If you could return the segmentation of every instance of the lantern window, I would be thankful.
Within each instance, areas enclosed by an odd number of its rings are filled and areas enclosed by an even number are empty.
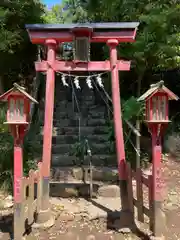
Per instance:
[[[153,117],[152,115],[153,120],[157,120],[156,115],[156,105],[157,107],[156,101],[157,101],[156,97],[153,97],[152,102],[152,109]]]
[[[25,120],[24,111],[24,99],[19,99],[11,98],[9,99],[9,103],[8,120],[10,122],[21,122]]]
[[[167,116],[166,109],[167,100],[166,96],[158,95],[160,96],[156,96],[152,97],[152,120],[155,121],[163,121],[167,120],[166,117]]]
[[[161,110],[160,110],[162,115],[162,119],[166,119],[166,114],[167,116],[166,109],[166,104],[169,104],[167,102],[167,98],[164,96],[162,96],[161,107],[160,105]]]
[[[18,121],[20,121],[24,120],[24,103],[23,99],[17,99],[16,102],[16,116]]]
[[[15,105],[15,101],[12,97],[9,102],[9,120],[14,120],[14,113]]]

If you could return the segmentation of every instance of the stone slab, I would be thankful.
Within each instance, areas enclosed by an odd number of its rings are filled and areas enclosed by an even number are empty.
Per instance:
[[[88,165],[89,163],[89,158],[90,157],[86,156],[82,164],[82,161],[74,156],[64,155],[57,154],[53,154],[52,157],[52,167],[62,167],[72,166],[76,165],[76,166],[81,164]],[[116,161],[116,157],[112,155],[93,155],[92,160],[93,165],[96,166],[115,166],[117,165]]]
[[[102,197],[108,197],[106,198],[113,197],[115,198],[120,197],[120,190],[119,186],[115,185],[107,185],[99,187],[98,191],[98,195]]]
[[[83,180],[85,176],[85,180],[89,181],[90,179],[90,170],[89,166],[76,167],[72,166],[74,167],[56,167],[51,169],[51,179],[55,181],[62,181],[67,182],[72,179],[77,180]],[[118,171],[116,167],[103,167],[93,166],[92,170],[93,174],[93,179],[94,181],[111,182],[118,182]]]

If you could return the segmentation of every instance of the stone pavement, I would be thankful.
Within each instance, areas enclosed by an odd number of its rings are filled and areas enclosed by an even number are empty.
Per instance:
[[[99,218],[106,218],[108,213],[109,212],[113,211],[118,211],[121,209],[121,205],[120,198],[113,198],[99,197],[88,201],[89,200],[83,199],[85,198],[73,199],[55,198],[51,198],[51,202],[55,209],[57,207],[61,208],[61,207],[65,210],[63,211],[67,211],[71,214],[82,214],[87,217],[91,220]]]
[[[113,198],[99,197],[92,200],[87,200],[82,198],[76,199],[51,198],[52,207],[54,211],[58,213],[58,216],[56,220],[55,224],[51,229],[42,231],[44,230],[33,229],[33,233],[26,240],[36,240],[34,239],[43,240],[51,239],[58,240],[97,240],[112,240],[135,239],[144,239],[140,238],[134,234],[129,234],[129,232],[123,234],[118,231],[119,225],[119,221],[118,219],[120,211],[121,206],[120,202],[120,198]]]

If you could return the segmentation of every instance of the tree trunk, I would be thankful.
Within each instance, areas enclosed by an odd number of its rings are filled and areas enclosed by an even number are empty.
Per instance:
[[[140,162],[140,137],[142,136],[136,135],[136,150],[137,148],[136,155],[136,168],[140,168],[141,163]],[[141,85],[144,74],[145,73],[143,73],[139,75],[137,83],[137,97],[140,97],[141,91]],[[140,132],[141,129],[139,116],[137,116],[136,125],[136,129]]]

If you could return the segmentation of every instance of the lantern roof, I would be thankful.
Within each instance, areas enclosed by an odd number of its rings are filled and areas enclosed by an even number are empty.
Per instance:
[[[142,101],[147,100],[153,96],[155,94],[159,92],[162,92],[167,94],[169,100],[177,100],[175,101],[179,100],[179,97],[176,95],[164,85],[164,81],[161,80],[161,81],[155,84],[151,84],[149,89],[141,96],[136,100],[138,101]]]
[[[23,95],[25,96],[23,97],[25,97],[31,101],[35,103],[38,103],[33,97],[26,92],[24,87],[22,87],[16,83],[14,83],[13,86],[14,87],[10,89],[6,92],[0,96],[0,100],[3,101],[7,101],[7,98],[11,95],[13,95],[16,90],[17,93],[17,91]]]

